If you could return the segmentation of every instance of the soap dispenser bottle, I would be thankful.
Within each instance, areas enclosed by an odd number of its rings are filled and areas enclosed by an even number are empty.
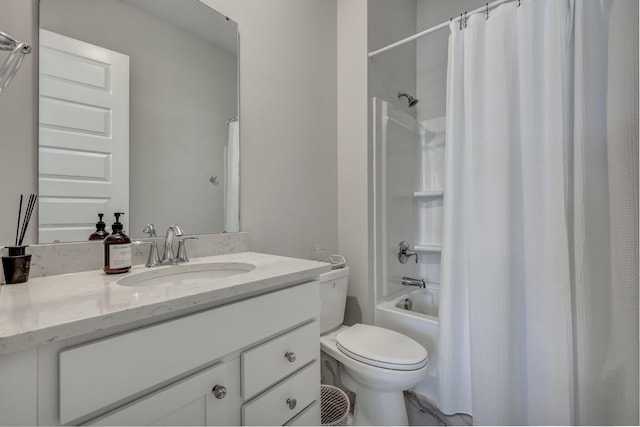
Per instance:
[[[119,218],[123,213],[118,212],[114,214],[116,219],[112,227],[112,234],[105,238],[103,242],[104,246],[104,266],[103,271],[107,274],[127,273],[131,267],[131,259],[132,251],[130,238],[123,233],[123,225],[119,222]]]
[[[104,240],[109,234],[105,229],[106,224],[102,221],[104,214],[99,212],[98,217],[99,215],[99,220],[96,224],[96,231],[89,236],[89,241],[100,240]]]

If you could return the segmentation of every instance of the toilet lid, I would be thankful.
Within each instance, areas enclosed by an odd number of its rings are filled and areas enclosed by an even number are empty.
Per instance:
[[[424,347],[409,337],[387,329],[375,326],[361,324],[357,324],[337,334],[336,339],[337,347],[345,354],[354,359],[364,363],[379,367],[398,370],[415,370],[424,367],[428,362],[428,354]]]

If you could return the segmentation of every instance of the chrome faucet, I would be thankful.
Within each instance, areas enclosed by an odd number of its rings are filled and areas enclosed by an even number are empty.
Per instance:
[[[416,279],[408,277],[404,276],[406,277],[402,277],[402,285],[411,286],[416,286],[422,288],[426,288],[426,284],[424,280],[425,279]]]
[[[168,227],[165,238],[164,247],[164,251],[163,256],[161,262],[163,264],[173,264],[177,262],[173,249],[173,241],[174,237],[179,237],[183,235],[183,231],[179,225],[173,224]]]

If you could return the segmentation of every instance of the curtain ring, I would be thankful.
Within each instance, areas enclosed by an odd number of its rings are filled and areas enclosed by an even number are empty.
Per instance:
[[[464,12],[464,28],[467,28],[468,19],[467,16],[467,12]]]
[[[485,19],[488,20],[489,18],[489,3],[486,3],[486,15]]]
[[[461,31],[463,28],[463,15],[461,12],[459,23],[459,30]]]
[[[521,0],[518,0],[517,3],[517,7],[520,7],[521,5]]]

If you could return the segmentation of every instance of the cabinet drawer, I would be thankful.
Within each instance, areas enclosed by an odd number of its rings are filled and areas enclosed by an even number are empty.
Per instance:
[[[285,424],[287,426],[317,426],[321,425],[321,407],[320,402],[316,401],[308,407],[306,408],[296,416]]]
[[[144,392],[161,383],[173,380],[188,371],[210,363],[224,356],[240,350],[318,315],[319,306],[317,282],[310,282],[183,317],[61,351],[59,356],[60,372],[60,423],[68,423],[89,416],[111,405],[125,403],[130,396]]]
[[[309,366],[242,407],[242,413],[243,425],[283,425],[294,417],[304,409],[313,403],[320,400],[320,371],[318,361]],[[295,399],[295,405],[288,403]]]
[[[243,397],[247,400],[273,384],[278,382],[305,365],[314,360],[319,359],[320,355],[319,334],[319,321],[314,321],[248,351],[242,354],[242,371]]]

